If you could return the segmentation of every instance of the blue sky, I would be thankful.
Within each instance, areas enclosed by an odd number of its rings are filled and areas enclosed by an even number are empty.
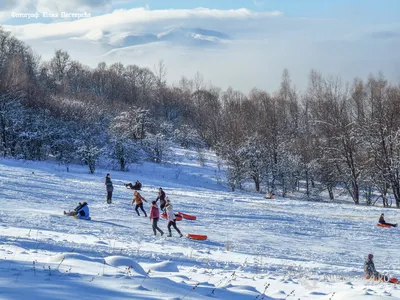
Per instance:
[[[92,15],[100,15],[111,11],[115,9],[127,9],[148,6],[152,10],[177,9],[191,9],[201,7],[224,10],[243,8],[258,12],[273,11],[277,10],[283,13],[287,18],[332,18],[350,21],[360,24],[385,24],[389,23],[400,22],[400,0],[233,0],[163,0],[105,0],[96,2],[111,3],[113,4],[100,9],[94,9],[91,11]],[[34,20],[11,18],[2,22],[5,24],[14,24],[33,23]],[[75,0],[77,8],[80,2],[85,3],[97,3],[93,0]],[[16,3],[19,1],[1,0],[5,3]],[[51,20],[41,20],[46,23]]]
[[[167,1],[163,0],[150,0],[146,1],[128,1],[113,6],[116,8],[129,8],[139,6],[149,5],[150,9],[167,9],[171,8],[178,9],[184,8],[189,9],[200,7],[204,7],[223,10],[230,9],[246,8],[256,11],[265,11],[278,10],[284,13],[288,17],[330,18],[351,19],[357,21],[366,23],[393,22],[400,22],[400,0],[263,0],[256,0],[258,1],[246,0],[171,0]]]

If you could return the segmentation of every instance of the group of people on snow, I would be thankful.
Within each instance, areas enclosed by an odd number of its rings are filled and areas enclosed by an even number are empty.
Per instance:
[[[149,216],[152,222],[152,226],[154,234],[156,236],[156,231],[160,231],[161,237],[164,233],[158,226],[158,221],[160,217],[160,210],[165,212],[167,216],[168,222],[167,229],[168,227],[169,235],[167,236],[172,237],[171,225],[176,230],[181,237],[183,236],[176,224],[176,217],[170,200],[166,200],[166,195],[161,186],[158,191],[158,196],[156,200],[152,201]],[[143,213],[146,218],[147,216],[146,212],[143,207],[143,201],[148,202],[139,192],[135,190],[132,202],[133,206],[135,203],[135,210],[138,216],[140,216],[139,207]],[[157,205],[157,200],[160,200],[160,209],[159,209]]]
[[[181,237],[183,236],[176,224],[176,218],[171,201],[167,199],[164,190],[160,187],[158,190],[158,194],[156,200],[152,201],[149,214],[149,217],[152,223],[152,228],[155,236],[159,232],[161,236],[165,233],[158,227],[158,223],[160,216],[160,210],[166,214],[168,222],[167,228],[169,233],[167,237],[172,237],[172,232],[171,227],[173,227]],[[138,216],[140,217],[139,208],[147,218],[147,214],[143,206],[143,203],[148,201],[137,191],[141,189],[142,185],[138,179],[134,185],[130,184],[124,184],[126,188],[132,189],[134,190],[132,202],[132,205],[135,205],[135,210]],[[86,202],[81,202],[73,211],[67,212],[63,211],[65,215],[74,216],[81,218],[88,219],[90,218],[89,213],[89,208]],[[113,186],[110,174],[107,172],[105,179],[105,183],[107,195],[107,203],[111,205],[112,201]],[[157,202],[160,201],[160,209],[158,207]]]
[[[368,254],[368,255],[364,262],[364,275],[366,279],[371,279],[383,281],[388,282],[397,283],[398,281],[397,279],[393,278],[389,278],[388,276],[384,275],[383,275],[376,270],[373,259],[374,258],[373,254]],[[388,223],[386,222],[384,217],[384,213],[381,213],[378,223],[381,224],[388,225],[392,227],[397,227],[398,224]]]

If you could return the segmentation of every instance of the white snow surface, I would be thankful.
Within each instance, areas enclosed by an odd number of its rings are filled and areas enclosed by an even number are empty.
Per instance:
[[[396,277],[400,275],[400,262],[398,251],[400,247],[400,232],[398,228],[377,228],[376,223],[380,213],[385,212],[387,221],[397,222],[398,210],[347,204],[320,203],[279,197],[275,200],[264,199],[262,194],[241,191],[232,192],[220,183],[216,157],[211,153],[207,153],[206,165],[202,167],[197,164],[194,151],[175,149],[179,163],[159,165],[148,163],[132,166],[128,173],[107,169],[97,169],[95,174],[88,174],[87,166],[70,166],[69,172],[63,167],[51,162],[35,162],[5,159],[0,159],[0,299],[227,299],[233,300],[240,299],[370,299],[400,299],[399,285],[363,280],[363,260],[368,253],[374,253],[376,267],[380,271]],[[137,216],[131,204],[133,192],[122,185],[138,180],[143,183],[142,195],[148,202],[143,205],[149,212],[149,202],[156,198],[158,187],[163,187],[175,210],[197,216],[195,221],[183,220],[176,223],[185,237],[180,238],[173,229],[172,237],[153,235],[150,220],[142,216]],[[91,221],[80,220],[62,215],[64,210],[71,210],[81,201],[86,201],[90,207]],[[104,178],[109,172],[114,185],[113,204],[107,205]],[[186,238],[187,233],[207,235],[207,241],[197,241]],[[167,220],[160,219],[159,226],[167,234]]]

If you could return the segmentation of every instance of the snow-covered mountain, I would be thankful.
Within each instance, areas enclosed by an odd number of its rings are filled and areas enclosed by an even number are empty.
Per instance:
[[[218,31],[210,30],[199,28],[189,28],[180,27],[159,33],[134,34],[128,33],[120,34],[116,36],[110,35],[109,40],[110,44],[116,47],[123,47],[136,46],[150,43],[161,42],[167,42],[176,45],[199,46],[213,46],[223,44],[232,39],[229,35]]]

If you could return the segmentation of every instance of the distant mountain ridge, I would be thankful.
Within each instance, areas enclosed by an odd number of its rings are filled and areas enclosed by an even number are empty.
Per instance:
[[[115,39],[112,43],[114,46],[119,48],[140,45],[157,42],[168,42],[179,45],[198,46],[210,46],[222,44],[232,39],[229,35],[218,31],[199,28],[189,28],[179,27],[157,34],[146,34],[138,35],[128,34],[119,38]]]

